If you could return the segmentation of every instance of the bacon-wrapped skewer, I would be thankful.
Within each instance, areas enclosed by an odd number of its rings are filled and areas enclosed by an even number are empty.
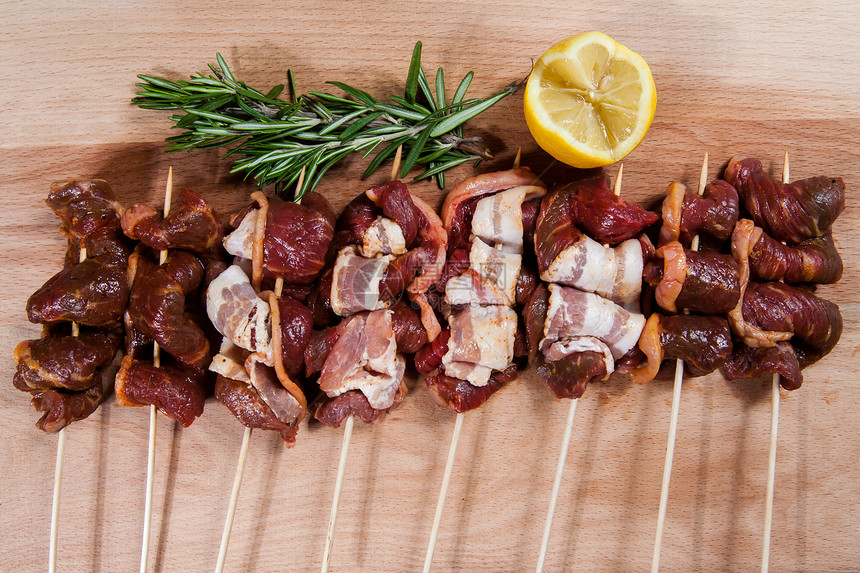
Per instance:
[[[440,277],[447,245],[447,234],[435,212],[400,181],[394,180],[368,190],[349,203],[339,219],[329,258],[330,266],[311,295],[310,302],[319,327],[342,318],[340,323],[315,334],[305,354],[307,375],[319,374],[318,382],[321,393],[311,406],[315,419],[327,425],[338,428],[345,421],[343,439],[321,569],[327,572],[331,556],[339,504],[355,416],[367,423],[376,423],[382,420],[390,409],[398,405],[406,395],[404,354],[414,353],[439,335],[440,325],[427,299],[427,291]],[[399,150],[392,171],[393,180],[399,168]],[[399,299],[405,291],[414,307]]]
[[[535,272],[522,263],[524,253],[532,248],[535,218],[540,200],[546,194],[546,186],[527,168],[516,167],[511,170],[485,174],[466,179],[454,187],[445,198],[442,208],[442,219],[449,236],[448,263],[435,288],[443,297],[435,303],[446,316],[449,326],[440,336],[416,356],[416,366],[421,373],[429,374],[425,380],[435,401],[456,411],[457,416],[425,560],[424,571],[430,570],[464,413],[479,406],[506,383],[516,378],[515,355],[526,355],[523,332],[514,307],[524,302],[536,285]]]
[[[61,230],[68,242],[64,269],[55,275],[31,296],[26,306],[29,320],[44,325],[41,339],[23,341],[13,350],[17,369],[12,381],[15,387],[33,395],[32,404],[42,415],[36,426],[46,432],[59,431],[54,482],[49,549],[49,573],[55,571],[56,565],[60,494],[67,424],[90,416],[107,395],[111,381],[105,374],[122,342],[120,322],[128,297],[125,269],[129,250],[122,237],[119,223],[123,208],[115,199],[109,185],[101,180],[58,181],[52,185],[46,203],[62,221]]]
[[[620,165],[614,191],[610,189],[608,177],[601,175],[555,188],[543,198],[535,236],[535,246],[542,279],[550,284],[540,284],[529,298],[524,314],[530,361],[535,364],[557,398],[571,399],[544,529],[536,571],[543,571],[574,421],[577,402],[590,382],[607,379],[615,369],[615,363],[634,347],[645,322],[645,317],[638,312],[644,254],[653,251],[649,240],[638,241],[634,237],[657,220],[657,216],[638,205],[628,203],[619,197],[623,171]],[[604,213],[608,215],[611,225],[602,224]],[[587,235],[586,231],[599,239],[602,244]]]
[[[232,412],[245,428],[215,570],[223,571],[252,431],[256,428],[278,432],[287,447],[294,445],[299,424],[308,413],[308,402],[301,382],[305,349],[310,341],[313,324],[312,312],[301,302],[283,292],[302,298],[321,271],[333,235],[334,215],[327,201],[315,192],[306,196],[302,204],[286,202],[256,192],[251,195],[254,202],[231,218],[231,225],[236,229],[223,239],[225,248],[237,261],[211,282],[207,290],[207,313],[214,326],[223,335],[223,343],[208,368],[218,374],[215,390],[216,398]],[[264,281],[274,279],[274,291],[258,292]]]

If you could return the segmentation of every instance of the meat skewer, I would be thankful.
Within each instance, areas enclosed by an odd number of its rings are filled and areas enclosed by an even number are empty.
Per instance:
[[[151,525],[152,499],[154,480],[155,451],[156,443],[157,409],[155,404],[150,404],[148,452],[147,462],[144,519],[140,566],[140,573],[145,573],[147,569]],[[165,191],[163,217],[168,217],[172,196],[172,165],[169,169]],[[160,349],[158,343],[153,341],[153,364],[155,368],[160,368]],[[159,254],[159,265],[163,265],[168,255],[167,249],[162,249]]]
[[[565,432],[561,447],[547,514],[535,573],[542,573],[548,549],[554,515],[557,504],[567,456],[572,436],[573,427],[578,399],[571,399],[565,426]],[[623,173],[623,162],[619,167],[614,186],[613,191],[616,196],[620,196]]]
[[[327,201],[317,194],[307,195],[304,206],[300,201],[286,202],[268,198],[261,192],[251,193],[252,204],[234,215],[231,222],[235,228],[224,240],[225,250],[239,259],[210,282],[206,297],[207,314],[215,327],[223,336],[221,347],[208,368],[219,375],[215,385],[215,396],[245,427],[215,571],[223,569],[253,428],[277,431],[288,448],[295,443],[298,426],[308,412],[305,391],[292,379],[300,374],[302,357],[309,341],[313,321],[311,311],[294,297],[301,298],[323,268],[325,254],[331,241],[335,219]],[[273,291],[259,292],[264,275],[274,279]],[[297,194],[303,183],[303,171],[297,183]]]
[[[416,368],[426,374],[441,366],[440,373],[425,379],[437,404],[450,406],[457,414],[424,562],[424,573],[431,569],[465,412],[477,407],[506,382],[516,377],[516,368],[505,352],[513,352],[513,348],[504,351],[507,326],[511,321],[517,327],[513,292],[522,270],[522,250],[525,231],[523,206],[528,198],[536,204],[547,191],[530,171],[519,167],[519,150],[512,170],[468,179],[457,185],[448,195],[442,208],[442,216],[449,234],[450,266],[466,241],[470,246],[465,257],[469,267],[457,277],[445,272],[445,286],[440,289],[450,306],[466,304],[466,310],[450,313],[448,336],[439,338],[441,352],[436,352],[435,344],[427,347],[436,358],[435,362],[420,366],[416,355]],[[464,346],[476,337],[486,344],[494,358],[490,360],[480,348],[476,357],[474,352],[464,352]],[[511,209],[504,215],[496,200],[510,191],[519,211]],[[480,223],[475,227],[479,211],[485,210],[481,203],[487,201],[493,211],[499,210],[498,216],[483,212]],[[504,228],[507,223],[520,225],[515,234]],[[494,246],[499,244],[509,248],[508,254]],[[491,328],[480,322],[489,316]],[[481,311],[473,317],[468,312],[475,308]],[[500,269],[502,275],[491,278],[483,273],[499,274]],[[514,333],[510,332],[510,344],[514,346]],[[517,212],[513,220],[506,219]],[[463,289],[465,279],[469,289]],[[477,307],[476,302],[488,305]],[[468,218],[460,220],[465,212]],[[465,334],[466,340],[457,340]]]
[[[669,488],[677,429],[678,418],[684,370],[684,363],[683,359],[677,359],[673,388],[673,393],[670,419],[670,423],[661,489],[657,528],[655,536],[655,543],[652,558],[652,573],[656,573],[659,569],[660,557],[668,498]],[[704,192],[707,179],[708,167],[708,153],[705,154],[699,181],[698,193],[700,197]],[[698,234],[692,238],[691,250],[698,251],[699,239]]]
[[[327,531],[321,567],[321,573],[326,573],[329,567],[333,545],[335,528],[339,509],[339,503],[342,491],[345,472],[355,421],[355,415],[351,413],[347,417],[344,424],[344,432],[342,440],[341,450],[336,477],[330,513],[329,525]],[[402,145],[396,149],[390,176],[392,181],[397,179],[402,159]]]
[[[766,573],[769,568],[770,543],[772,527],[772,520],[776,462],[776,456],[780,395],[779,391],[781,378],[779,373],[773,373],[771,395],[772,405],[771,430],[768,459],[768,472],[766,490],[766,502],[761,569],[762,573]],[[782,183],[788,184],[790,177],[788,150],[784,156]]]
[[[57,446],[52,507],[51,514],[51,523],[49,547],[49,573],[54,573],[56,569],[59,505],[66,436],[66,429],[64,426],[59,433]],[[85,245],[80,246],[79,262],[84,262],[87,257],[87,251]],[[77,322],[72,322],[71,327],[71,335],[75,337],[79,336],[79,326]]]

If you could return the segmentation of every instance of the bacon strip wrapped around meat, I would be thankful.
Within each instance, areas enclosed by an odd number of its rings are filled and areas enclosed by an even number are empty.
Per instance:
[[[604,175],[554,188],[543,198],[535,232],[535,246],[538,268],[542,280],[566,285],[597,294],[630,309],[638,309],[643,263],[643,252],[639,242],[633,238],[657,220],[657,215],[614,195],[608,185],[608,178]]]
[[[659,246],[671,241],[678,241],[688,246],[696,235],[707,236],[717,241],[725,241],[730,237],[735,224],[739,217],[739,200],[737,190],[725,180],[717,179],[706,185],[702,197],[679,182],[670,183],[662,207],[662,225],[659,237]]]
[[[660,307],[670,312],[678,312],[682,308],[708,314],[721,314],[729,311],[737,305],[741,295],[739,265],[731,256],[707,251],[702,252],[684,249],[679,241],[672,241],[657,249],[655,258],[645,265],[642,277],[645,282],[655,288],[656,300]]]
[[[816,177],[785,184],[765,173],[759,160],[749,158],[733,157],[729,162],[724,175],[725,179],[737,189],[744,207],[755,223],[776,240],[794,244],[830,233],[831,226],[845,207],[845,186],[842,178]]]
[[[392,181],[368,190],[349,203],[338,221],[330,253],[330,268],[325,271],[309,302],[318,326],[323,326],[333,320],[359,312],[387,309],[405,290],[409,299],[421,309],[421,317],[429,337],[435,338],[441,329],[427,299],[427,291],[438,281],[444,265],[447,242],[447,234],[434,210],[418,197],[410,193],[402,181]]]
[[[617,305],[597,295],[554,284],[548,286],[541,284],[534,290],[524,311],[525,326],[530,358],[536,362],[538,370],[558,398],[580,398],[589,383],[607,379],[615,369],[615,361],[629,352],[636,344],[646,320],[641,314],[629,312]]]
[[[101,180],[58,181],[52,185],[46,203],[61,220],[61,231],[67,238],[66,267],[45,283],[28,299],[27,312],[30,321],[45,324],[41,339],[22,341],[15,349],[14,356],[17,367],[13,380],[14,387],[33,395],[32,404],[42,415],[36,426],[46,432],[58,431],[72,422],[86,418],[96,409],[110,389],[113,380],[104,374],[121,345],[120,322],[130,293],[126,279],[126,260],[129,250],[118,227],[123,208],[115,199],[109,185]],[[77,336],[73,336],[71,321],[82,325]],[[88,259],[80,263],[80,248],[87,248]]]
[[[261,277],[280,278],[288,285],[309,285],[318,277],[325,264],[325,258],[333,237],[335,218],[328,201],[317,193],[307,194],[300,204],[267,197],[257,191],[251,195],[257,206],[250,206],[233,216],[230,224],[236,229],[224,239],[224,248],[232,255],[253,261],[252,285],[259,290]]]

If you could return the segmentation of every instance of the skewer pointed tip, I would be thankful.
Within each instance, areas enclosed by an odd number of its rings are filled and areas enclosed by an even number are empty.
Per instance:
[[[709,155],[708,152],[705,152],[699,180],[698,194],[702,195],[704,191],[707,182],[708,172]]]
[[[517,153],[514,160],[513,165],[513,169],[518,169],[520,166],[521,161],[522,149],[521,147],[518,147]]]
[[[790,178],[789,159],[789,155],[787,149],[784,154],[783,176],[782,179],[785,184],[789,183]]]
[[[399,173],[401,164],[402,152],[402,145],[397,147],[394,159],[390,176],[390,180],[394,181],[395,180],[399,179]]]
[[[617,174],[613,191],[615,195],[620,196],[621,192],[621,185],[623,177],[623,163],[619,163],[619,169]]]

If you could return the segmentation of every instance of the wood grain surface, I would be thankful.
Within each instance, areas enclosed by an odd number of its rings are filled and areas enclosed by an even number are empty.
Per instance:
[[[288,67],[295,72],[300,90],[324,88],[325,80],[342,80],[380,96],[401,91],[412,45],[423,39],[425,68],[444,67],[450,83],[474,69],[473,94],[485,96],[528,73],[533,60],[557,40],[588,29],[602,30],[646,57],[659,91],[656,117],[646,141],[624,162],[624,196],[654,206],[673,178],[694,186],[704,151],[712,157],[711,177],[735,153],[757,156],[778,176],[784,150],[789,150],[794,179],[823,174],[845,178],[848,206],[834,229],[846,265],[842,282],[818,291],[841,306],[846,331],[832,354],[806,371],[802,389],[782,394],[771,561],[772,571],[857,571],[860,567],[860,423],[858,269],[860,86],[860,5],[853,2],[624,2],[503,0],[499,2],[192,2],[4,2],[0,8],[0,245],[2,251],[0,319],[0,571],[46,570],[56,437],[36,431],[28,397],[12,388],[12,349],[19,340],[38,336],[39,328],[25,320],[26,297],[60,268],[65,247],[56,219],[43,202],[52,181],[67,177],[105,177],[125,205],[138,201],[160,204],[168,166],[174,166],[175,185],[200,191],[225,213],[243,204],[253,187],[230,175],[218,151],[165,155],[163,139],[170,134],[166,114],[130,107],[137,72],[180,78],[201,70],[221,51],[237,76],[262,89],[283,82]],[[578,410],[547,562],[547,571],[643,571],[650,566],[670,408],[671,382],[634,387],[624,378],[588,388]],[[535,374],[527,371],[476,412],[467,413],[434,562],[434,571],[530,571],[535,565],[568,403],[555,400]],[[663,571],[746,571],[758,568],[764,511],[770,410],[769,379],[729,383],[713,375],[685,382],[662,556]],[[342,572],[419,571],[425,552],[455,416],[432,403],[421,380],[411,378],[408,399],[382,425],[355,427],[330,570]],[[120,408],[112,397],[92,417],[69,428],[60,514],[58,571],[135,571],[139,565],[148,419],[146,408]],[[296,447],[287,451],[276,435],[254,432],[227,562],[228,571],[317,571],[322,553],[342,432],[315,425],[302,427]],[[151,568],[155,571],[207,571],[214,567],[243,429],[214,398],[201,418],[186,430],[159,416]],[[572,174],[540,152],[528,134],[517,93],[469,125],[498,155],[480,170],[507,169],[519,145],[528,164],[550,183]],[[319,187],[338,209],[369,185],[358,178],[367,162],[358,158],[331,172]],[[428,182],[410,187],[435,206],[443,194]],[[465,167],[448,177],[452,182],[473,172]]]

